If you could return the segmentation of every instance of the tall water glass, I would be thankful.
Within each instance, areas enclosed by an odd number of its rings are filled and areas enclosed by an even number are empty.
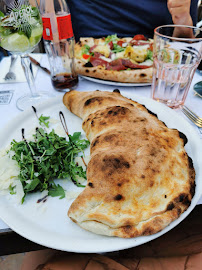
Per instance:
[[[36,0],[1,0],[2,2],[0,6],[1,7],[0,14],[0,46],[14,54],[21,56],[21,61],[30,90],[30,94],[25,95],[21,97],[17,100],[17,107],[21,110],[23,110],[30,106],[49,98],[49,93],[38,93],[36,89],[31,66],[30,60],[28,54],[34,50],[41,39],[43,31],[42,20],[38,9],[38,5]]]
[[[202,54],[202,31],[198,28],[189,26],[171,25],[157,27],[154,31],[154,67],[152,89],[152,98],[167,105],[172,108],[177,108],[184,104],[186,98],[196,69],[201,60]]]

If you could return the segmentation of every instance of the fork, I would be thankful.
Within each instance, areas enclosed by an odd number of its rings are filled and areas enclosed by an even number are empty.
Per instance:
[[[202,126],[202,117],[200,117],[198,116],[187,107],[185,106],[186,105],[182,106],[182,112],[196,125],[201,128]]]
[[[4,79],[7,81],[16,80],[16,76],[14,72],[12,70],[15,63],[17,59],[17,56],[13,55],[11,55],[11,61],[8,73],[6,74]]]

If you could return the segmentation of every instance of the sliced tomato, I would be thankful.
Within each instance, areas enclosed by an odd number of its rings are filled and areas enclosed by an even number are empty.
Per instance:
[[[117,46],[118,45],[122,47],[122,44],[125,42],[120,40],[117,42]]]
[[[153,50],[153,43],[151,43],[149,48],[152,52]]]
[[[108,44],[110,48],[111,51],[113,48],[113,42],[111,40]]]
[[[91,55],[85,54],[84,53],[82,57],[85,59],[88,59],[90,56]]]
[[[139,35],[135,35],[133,38],[133,40],[147,40],[147,39],[144,35],[138,34]]]

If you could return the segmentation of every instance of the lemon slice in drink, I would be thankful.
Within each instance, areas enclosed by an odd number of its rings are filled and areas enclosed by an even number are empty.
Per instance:
[[[30,47],[34,47],[41,39],[43,31],[43,29],[41,25],[40,26],[32,29],[32,31],[30,39],[29,38],[30,43]]]
[[[3,38],[1,42],[1,46],[5,49],[12,52],[24,52],[28,50],[30,46],[29,40],[28,39],[25,35],[21,34],[21,35],[17,33],[13,33],[15,34],[8,35],[8,36]]]

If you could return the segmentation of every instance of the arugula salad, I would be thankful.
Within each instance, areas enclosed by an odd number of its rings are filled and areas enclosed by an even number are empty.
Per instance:
[[[76,132],[72,135],[68,135],[68,139],[57,135],[53,128],[50,133],[45,129],[49,127],[49,117],[41,115],[38,120],[40,126],[33,135],[34,140],[28,141],[23,135],[23,129],[22,134],[23,140],[18,142],[14,139],[11,143],[10,148],[7,152],[11,159],[16,162],[19,169],[19,174],[16,175],[22,186],[24,194],[21,201],[22,204],[29,193],[48,191],[48,195],[54,197],[59,196],[60,200],[65,197],[65,191],[63,187],[55,182],[54,179],[70,179],[77,187],[86,187],[80,183],[80,179],[86,179],[86,170],[75,161],[75,158],[84,154],[84,150],[90,145],[89,141],[81,138],[81,132]],[[16,181],[9,186],[10,194],[16,194],[17,190]]]

